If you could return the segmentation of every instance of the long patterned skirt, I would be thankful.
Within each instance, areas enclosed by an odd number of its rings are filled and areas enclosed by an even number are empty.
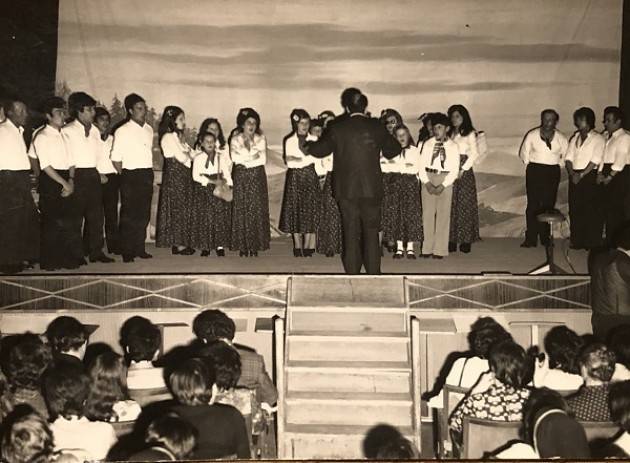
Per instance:
[[[158,206],[156,234],[156,247],[187,246],[191,246],[191,211],[193,183],[191,169],[173,158],[166,158],[165,162]]]
[[[255,252],[269,249],[270,241],[270,231],[269,208],[267,179],[264,166],[249,168],[236,164],[233,169],[233,183],[234,183],[232,208],[232,238],[231,249],[235,250]]]
[[[286,177],[280,218],[279,223],[279,229],[285,233],[315,233],[317,230],[317,226],[319,214],[319,207],[321,200],[321,194],[319,186],[319,180],[313,164],[309,166],[297,169],[289,168],[286,173]]]
[[[399,241],[410,242],[419,242],[423,240],[422,211],[420,185],[416,176],[412,175],[396,173],[391,175],[391,182],[389,188],[389,193],[387,201],[384,200],[382,213],[383,221],[383,233],[384,241],[391,242]]]
[[[214,185],[204,186],[196,182],[193,184],[193,192],[191,230],[191,247],[204,250],[212,250],[220,247],[229,248],[231,244],[232,205],[231,203],[218,198],[213,195]]]
[[[472,168],[463,172],[461,177],[454,182],[453,189],[449,242],[458,244],[467,243],[472,243],[480,240],[479,229],[479,215],[476,182]],[[460,168],[465,162],[468,156],[462,155],[460,161]]]
[[[385,235],[385,231],[391,224],[394,219],[393,211],[396,207],[396,204],[399,193],[400,185],[399,178],[401,174],[397,173],[383,173],[382,176],[383,196],[381,208],[381,230],[383,233],[383,241],[387,242],[388,238]]]
[[[333,196],[332,179],[332,173],[328,172],[326,176],[322,192],[319,213],[319,222],[317,232],[317,252],[324,255],[337,254],[341,254],[342,250],[342,228],[341,217],[338,204]]]

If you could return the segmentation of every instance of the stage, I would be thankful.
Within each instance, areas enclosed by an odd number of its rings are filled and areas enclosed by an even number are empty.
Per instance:
[[[147,245],[147,251],[155,257],[149,260],[136,259],[134,263],[124,264],[120,256],[116,256],[117,262],[111,264],[91,263],[74,271],[43,272],[37,267],[24,273],[51,275],[66,273],[79,274],[163,274],[233,273],[336,274],[344,273],[340,257],[327,258],[321,255],[316,255],[311,258],[295,258],[292,253],[292,245],[289,237],[273,238],[270,251],[260,253],[258,258],[240,258],[237,252],[228,252],[225,258],[217,258],[213,253],[210,257],[202,258],[198,250],[194,256],[173,256],[169,249],[157,248],[152,244]],[[422,259],[410,260],[406,259],[394,260],[391,254],[386,253],[382,260],[382,273],[387,274],[467,274],[500,273],[526,274],[545,260],[545,252],[542,246],[527,249],[519,248],[522,238],[488,238],[474,245],[470,254],[454,253],[442,260]],[[569,250],[569,257],[576,274],[587,274],[587,251]],[[573,273],[565,258],[568,247],[566,240],[556,240],[556,262],[568,272]]]

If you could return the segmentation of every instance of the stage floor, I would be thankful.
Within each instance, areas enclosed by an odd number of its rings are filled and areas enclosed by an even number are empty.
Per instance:
[[[169,249],[157,248],[151,244],[147,246],[147,251],[155,257],[149,260],[136,259],[134,263],[125,264],[120,257],[116,256],[117,262],[109,264],[94,263],[70,272],[42,272],[38,267],[23,273],[48,275],[65,273],[80,274],[149,274],[242,273],[302,273],[331,274],[344,273],[340,257],[327,258],[318,254],[311,258],[293,258],[291,238],[277,238],[272,240],[271,249],[262,253],[256,258],[240,258],[237,252],[228,252],[225,258],[218,258],[214,255],[204,258],[200,257],[199,252],[192,256],[172,256]],[[473,245],[471,254],[454,253],[442,260],[427,259],[407,260],[394,260],[391,254],[386,253],[382,260],[382,272],[386,274],[473,274],[503,272],[518,274],[525,274],[545,261],[545,252],[543,247],[525,249],[518,247],[523,239],[509,238],[489,238]],[[569,250],[568,254],[576,274],[587,274],[587,251]],[[573,273],[565,257],[568,244],[565,240],[556,240],[556,262],[567,271]]]

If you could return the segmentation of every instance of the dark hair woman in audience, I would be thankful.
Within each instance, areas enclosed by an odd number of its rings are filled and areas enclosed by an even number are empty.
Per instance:
[[[184,111],[180,107],[174,106],[168,106],[164,109],[158,130],[158,139],[164,158],[164,163],[158,208],[156,231],[156,246],[161,247],[171,247],[172,254],[190,255],[195,252],[191,245],[191,232],[190,227],[192,217],[191,213],[192,181],[191,169],[192,165],[192,152],[191,148],[184,139],[185,119]]]
[[[577,333],[565,326],[555,326],[546,335],[544,340],[545,354],[540,354],[535,364],[533,383],[536,388],[546,387],[558,391],[577,391],[583,383],[583,379],[580,373],[578,357],[583,345],[583,340]]]
[[[85,414],[90,420],[95,421],[115,422],[134,421],[140,413],[140,407],[137,402],[130,400],[127,388],[127,369],[122,356],[113,352],[107,352],[98,355],[89,369],[89,374],[91,382],[90,392],[85,405]]]
[[[521,346],[510,340],[506,340],[493,345],[490,350],[488,359],[491,370],[482,374],[477,382],[454,411],[449,421],[450,428],[454,443],[461,445],[463,429],[463,418],[467,416],[496,421],[504,421],[509,422],[521,420],[523,406],[531,391],[525,385],[527,355]]]
[[[451,121],[450,137],[459,146],[460,160],[460,171],[458,179],[454,182],[452,200],[449,245],[449,252],[456,252],[458,244],[461,252],[466,253],[470,252],[472,243],[480,240],[479,229],[479,216],[477,192],[473,166],[479,156],[477,145],[477,135],[468,110],[462,105],[453,105],[448,110],[448,115]]]
[[[622,450],[626,455],[630,455],[630,381],[622,381],[611,385],[609,393],[609,404],[612,421],[618,424],[622,433],[618,435],[616,439],[612,443]]]
[[[35,412],[32,412],[15,418],[10,424],[8,428],[4,430],[0,447],[1,450],[2,460],[8,463],[47,463],[53,461],[55,456],[53,435],[47,422],[42,416]]]
[[[212,387],[214,383],[214,373],[210,371],[204,362],[199,359],[190,359],[173,371],[169,379],[171,390],[178,404],[173,407],[173,411],[194,426],[198,432],[197,447],[192,457],[194,459],[211,459],[235,456],[240,459],[250,459],[250,448],[245,421],[241,413],[233,407],[221,404],[216,404],[209,405],[212,395]]]
[[[165,416],[157,418],[149,425],[146,434],[146,443],[149,447],[127,458],[127,461],[179,461],[189,459],[193,452],[196,445],[197,437],[197,431],[192,425],[175,414],[170,413]]]
[[[287,167],[279,226],[281,232],[293,234],[293,252],[295,257],[312,257],[316,248],[315,234],[317,230],[320,200],[319,182],[315,166],[316,158],[304,154],[300,148],[301,140],[316,140],[308,134],[311,122],[310,115],[305,110],[297,108],[292,111],[290,117],[292,132],[283,139],[283,156]]]
[[[611,382],[630,380],[630,325],[624,324],[614,328],[609,332],[607,344],[615,354],[616,360],[615,369]]]
[[[234,165],[232,173],[234,186],[232,208],[232,238],[231,249],[239,250],[239,256],[257,256],[259,251],[269,250],[270,238],[269,205],[267,180],[265,168],[267,153],[267,141],[260,128],[261,122],[259,114],[253,108],[242,108],[239,112],[237,118],[237,126],[232,133],[229,141],[230,155]]]

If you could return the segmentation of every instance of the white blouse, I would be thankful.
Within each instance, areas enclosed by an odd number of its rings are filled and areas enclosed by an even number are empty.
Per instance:
[[[471,169],[473,165],[479,157],[479,154],[477,144],[477,137],[476,132],[472,131],[467,136],[463,136],[458,133],[451,139],[458,145],[460,155],[468,155],[467,159],[460,169],[466,171]]]
[[[538,362],[536,362],[533,380],[533,383],[536,388],[546,387],[553,390],[560,391],[576,391],[583,385],[584,379],[579,375],[569,373],[559,369],[551,369],[548,365],[548,356],[545,356],[545,360],[542,365]]]
[[[33,138],[28,154],[31,158],[39,160],[40,167],[43,171],[46,167],[51,167],[56,170],[67,170],[74,165],[73,161],[67,149],[66,143],[62,135],[61,131],[47,124],[36,131]]]
[[[165,159],[174,158],[179,162],[189,168],[192,166],[191,151],[192,151],[190,147],[185,141],[181,140],[176,132],[172,132],[164,134],[160,142],[160,146]]]
[[[266,165],[267,149],[267,141],[264,135],[255,134],[253,141],[248,149],[245,143],[245,136],[241,133],[233,135],[230,144],[230,154],[233,164],[242,165],[247,168],[251,168]]]
[[[445,380],[446,385],[458,386],[466,388],[470,388],[475,385],[481,375],[490,369],[488,360],[476,356],[468,358],[458,358],[453,364]],[[443,391],[441,390],[438,395],[431,398],[428,403],[428,406],[434,408],[443,408]]]
[[[208,178],[204,175],[216,175],[220,172],[228,185],[232,186],[233,184],[231,172],[233,164],[231,160],[225,151],[217,152],[215,155],[214,163],[208,161],[208,156],[205,152],[201,151],[195,155],[192,167],[192,172],[193,180],[204,186],[208,186],[210,182]]]
[[[297,134],[294,134],[285,140],[284,149],[286,157],[286,164],[289,169],[296,169],[306,167],[312,164],[315,164],[316,160],[313,156],[307,155],[302,152],[299,147],[299,139]],[[315,141],[317,138],[309,134],[305,137],[307,141]],[[291,160],[289,157],[297,158],[300,160]]]

